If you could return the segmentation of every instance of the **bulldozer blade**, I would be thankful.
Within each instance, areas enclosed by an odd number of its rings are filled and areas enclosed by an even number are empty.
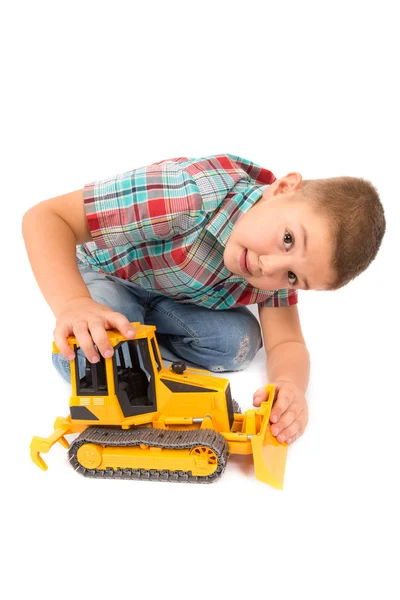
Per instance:
[[[262,403],[258,412],[263,418],[260,430],[258,434],[252,436],[251,440],[255,473],[257,479],[278,489],[283,489],[283,483],[286,464],[288,444],[278,442],[271,432],[270,427],[270,415],[273,404],[275,400],[276,387],[272,385],[266,385],[267,401]]]
[[[288,445],[277,441],[270,431],[270,426],[268,423],[267,428],[264,436],[258,435],[253,435],[251,439],[252,448],[255,473],[257,479],[278,489],[283,489],[283,484],[286,462]]]

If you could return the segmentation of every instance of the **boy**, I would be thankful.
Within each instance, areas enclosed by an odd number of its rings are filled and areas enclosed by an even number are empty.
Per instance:
[[[277,180],[271,172],[243,158],[228,153],[196,159],[183,157],[163,161],[86,185],[84,189],[41,202],[23,216],[23,233],[32,268],[39,285],[56,318],[54,338],[61,353],[53,356],[55,367],[69,380],[69,360],[75,356],[66,341],[72,333],[78,340],[83,354],[93,363],[113,353],[106,335],[106,329],[117,328],[125,337],[134,336],[129,322],[138,321],[155,325],[164,358],[177,356],[213,371],[232,371],[244,369],[262,345],[259,323],[245,305],[258,304],[262,335],[267,355],[268,380],[278,386],[278,396],[271,415],[271,432],[281,442],[291,443],[303,433],[309,418],[305,395],[309,374],[309,357],[302,333],[296,304],[298,289],[338,289],[364,270],[376,256],[385,230],[384,213],[376,189],[366,180],[349,177],[304,181],[299,173],[293,172]],[[254,394],[253,401],[256,407],[266,398],[261,388]]]

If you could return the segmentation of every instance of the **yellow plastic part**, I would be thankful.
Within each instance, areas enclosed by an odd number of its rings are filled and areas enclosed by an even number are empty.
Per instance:
[[[65,448],[69,448],[69,444],[64,436],[70,432],[70,420],[58,418],[55,424],[54,433],[47,438],[42,438],[36,436],[32,438],[30,449],[31,449],[31,457],[34,463],[38,465],[41,469],[46,470],[48,468],[45,462],[40,456],[40,452],[47,453],[53,445],[58,442]]]
[[[259,433],[252,436],[251,441],[256,478],[261,481],[270,485],[277,489],[283,489],[283,483],[286,464],[288,444],[278,442],[271,432],[269,418],[274,398],[275,390],[274,386],[267,386],[268,397],[267,402],[262,403],[260,410],[263,414],[263,419]]]
[[[86,468],[103,470],[107,468],[140,469],[155,469],[161,471],[165,469],[176,471],[191,471],[194,476],[209,476],[217,469],[218,460],[214,451],[208,447],[200,446],[191,449],[179,450],[143,445],[128,447],[105,447],[95,444],[88,443],[83,445],[78,449],[77,458],[79,463]]]
[[[88,443],[83,445],[78,449],[77,456],[78,462],[86,468],[91,469],[95,469],[99,468],[102,462],[103,449],[104,448],[100,445]]]
[[[106,384],[102,389],[103,395],[87,392],[87,387],[80,395],[76,385],[79,381],[75,360],[71,361],[71,381],[70,416],[56,419],[53,433],[47,438],[33,437],[31,444],[31,456],[34,463],[46,471],[47,466],[40,454],[47,452],[57,441],[67,449],[69,445],[64,435],[79,433],[92,426],[118,427],[124,430],[137,427],[180,430],[195,429],[212,429],[220,433],[228,442],[230,454],[253,455],[255,474],[259,480],[282,490],[287,454],[287,444],[281,444],[271,435],[269,419],[276,392],[275,386],[266,386],[267,400],[256,410],[249,410],[242,414],[235,414],[233,420],[228,413],[229,380],[213,376],[206,370],[187,368],[183,371],[163,367],[155,334],[155,327],[131,323],[136,332],[135,340],[146,340],[139,343],[146,356],[146,369],[154,385],[155,403],[149,408],[145,405],[128,417],[126,396],[122,406],[121,401],[115,356],[104,360]],[[209,476],[218,468],[218,458],[212,449],[202,445],[191,449],[158,448],[145,445],[135,446],[109,446],[93,443],[83,443],[77,451],[77,460],[86,469],[120,468],[191,471],[194,476]],[[117,331],[110,329],[107,333],[110,344],[114,347],[127,340]],[[71,348],[76,350],[79,344],[73,336],[67,339]],[[57,348],[53,343],[53,351],[58,352]]]
[[[231,434],[223,434],[229,443],[231,454],[252,454],[257,479],[278,489],[283,489],[283,484],[287,454],[287,444],[278,442],[270,430],[270,413],[275,400],[276,386],[266,385],[267,400],[261,404],[258,410],[251,409],[242,414],[235,414],[235,419]]]

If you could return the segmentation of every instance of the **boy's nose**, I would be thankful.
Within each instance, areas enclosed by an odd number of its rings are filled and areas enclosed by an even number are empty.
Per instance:
[[[270,256],[259,256],[259,264],[261,271],[262,275],[267,276],[273,276],[277,270],[282,266],[278,264],[280,260],[276,257],[268,255]]]
[[[272,277],[276,275],[281,275],[286,270],[291,270],[294,268],[294,264],[293,257],[289,256],[279,255],[270,255],[266,256],[259,256],[259,266],[261,270],[261,275]]]

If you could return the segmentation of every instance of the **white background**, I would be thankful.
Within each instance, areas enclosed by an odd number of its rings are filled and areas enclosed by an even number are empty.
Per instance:
[[[2,92],[1,96],[2,210],[2,441],[1,544],[3,548],[2,596],[9,598],[96,598],[143,597],[206,598],[236,597],[399,598],[400,588],[394,571],[398,563],[399,513],[399,324],[398,319],[399,281],[398,237],[399,211],[398,159],[399,155],[398,31],[393,2],[175,2],[73,2],[14,2],[1,9]],[[46,457],[50,469],[45,474],[30,462],[29,446],[32,435],[49,436],[55,416],[68,413],[69,388],[51,367],[50,352],[54,320],[31,274],[20,231],[22,213],[36,202],[81,188],[88,182],[175,156],[199,157],[224,152],[239,154],[273,171],[278,178],[295,169],[306,179],[350,174],[370,179],[379,191],[387,217],[387,234],[377,259],[367,271],[342,291],[301,293],[299,306],[305,335],[312,356],[312,376],[308,393],[311,418],[305,435],[289,448],[284,491],[279,492],[255,480],[251,463],[232,457],[222,478],[213,486],[200,486],[87,480],[72,471],[60,445]],[[230,376],[234,397],[245,409],[251,407],[253,392],[265,382],[265,356],[261,351],[247,371]]]

